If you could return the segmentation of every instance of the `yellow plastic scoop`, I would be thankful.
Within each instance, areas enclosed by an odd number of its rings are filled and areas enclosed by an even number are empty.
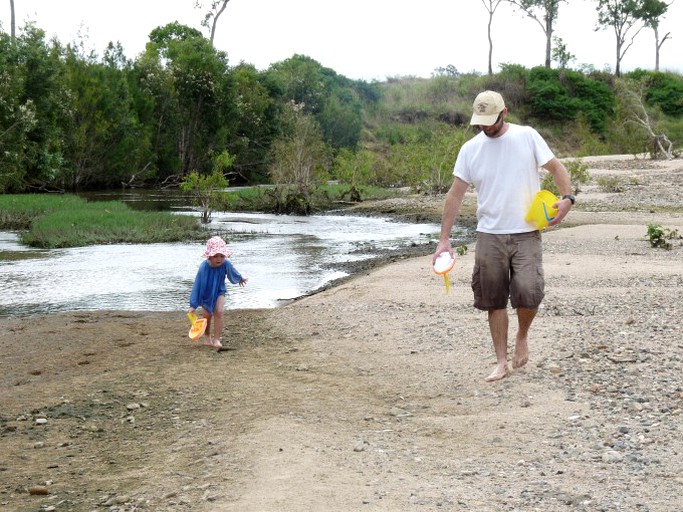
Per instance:
[[[198,318],[197,314],[191,313],[186,314],[192,325],[188,335],[191,341],[197,341],[204,333],[206,329],[207,323],[207,318]]]
[[[558,210],[552,206],[559,201],[559,198],[551,192],[547,190],[541,190],[536,194],[526,215],[525,221],[535,225],[538,230],[542,230],[548,227],[549,223],[554,219],[558,212]]]
[[[442,252],[437,258],[433,266],[433,270],[437,275],[441,275],[443,276],[446,288],[446,292],[449,293],[450,291],[450,281],[449,274],[453,267],[454,267],[455,261],[448,252]]]

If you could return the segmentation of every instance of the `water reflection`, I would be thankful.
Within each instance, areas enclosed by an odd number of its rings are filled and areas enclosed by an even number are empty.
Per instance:
[[[182,210],[186,209],[192,200],[192,196],[177,188],[167,189],[169,190],[157,189],[121,189],[105,191],[83,192],[77,195],[91,201],[121,201],[127,204],[132,208],[136,210],[147,211],[161,211]]]
[[[131,245],[109,245],[39,251],[22,246],[15,233],[0,233],[0,314],[18,314],[59,311],[111,309],[164,311],[185,310],[196,269],[202,261],[203,243],[186,243]],[[345,276],[343,264],[350,261],[376,257],[380,250],[408,244],[424,244],[437,236],[439,227],[434,224],[418,224],[394,222],[389,219],[334,215],[322,215],[305,217],[258,214],[240,214],[219,212],[214,214],[207,237],[220,232],[234,251],[233,263],[249,280],[248,287],[229,286],[228,308],[269,308],[318,289],[335,279]]]

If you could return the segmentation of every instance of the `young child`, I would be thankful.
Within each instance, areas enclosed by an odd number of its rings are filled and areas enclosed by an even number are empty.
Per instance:
[[[242,287],[246,285],[247,281],[235,268],[228,259],[232,255],[232,251],[228,248],[223,239],[218,236],[208,239],[203,256],[207,259],[200,264],[192,289],[190,299],[190,313],[194,313],[197,308],[201,307],[204,311],[204,315],[207,319],[207,325],[205,333],[205,344],[218,350],[222,347],[221,336],[223,325],[223,315],[226,291],[225,277],[233,284],[238,284]],[[213,338],[210,334],[213,323]]]

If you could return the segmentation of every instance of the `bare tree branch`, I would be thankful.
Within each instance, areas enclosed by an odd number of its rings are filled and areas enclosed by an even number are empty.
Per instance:
[[[212,0],[210,9],[208,13],[206,13],[205,17],[201,24],[205,27],[209,28],[209,24],[211,24],[210,31],[210,41],[213,46],[217,24],[219,18],[225,10],[229,1],[230,0]],[[203,8],[202,2],[200,0],[196,0],[195,7],[199,8]]]
[[[627,107],[627,117],[624,123],[630,123],[640,127],[645,131],[649,138],[652,146],[650,153],[651,158],[656,159],[660,153],[668,160],[673,159],[673,145],[665,133],[657,133],[656,128],[656,121],[653,120],[647,110],[644,99],[645,89],[645,84],[641,82],[637,82],[622,80],[618,85],[620,91]]]

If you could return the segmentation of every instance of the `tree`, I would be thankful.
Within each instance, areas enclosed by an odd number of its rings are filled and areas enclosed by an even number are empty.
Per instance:
[[[266,74],[267,83],[282,106],[292,102],[302,108],[305,113],[313,115],[322,130],[326,143],[336,148],[345,147],[354,150],[360,136],[362,126],[360,96],[364,91],[364,86],[354,82],[330,69],[323,66],[312,58],[301,55],[294,55],[293,57],[271,65]]]
[[[139,83],[153,104],[152,112],[147,111],[148,121],[156,127],[155,145],[160,157],[159,168],[170,176],[174,173],[183,175],[193,170],[204,171],[210,167],[208,156],[212,151],[219,152],[226,148],[233,135],[237,121],[235,113],[236,103],[234,81],[227,63],[227,54],[214,49],[198,30],[176,23],[153,29],[144,55],[138,61]]]
[[[17,45],[11,44],[8,34],[0,32],[0,194],[7,191],[20,192],[26,188],[26,168],[30,160],[27,149],[29,145],[29,134],[38,122],[35,105],[32,99],[27,97],[24,92],[23,83],[26,67],[21,64],[20,49]]]
[[[253,65],[241,63],[232,70],[236,91],[236,99],[235,104],[236,116],[235,136],[228,141],[230,152],[235,155],[235,162],[232,169],[233,173],[238,178],[230,178],[241,182],[259,182],[265,180],[265,164],[271,143],[278,130],[278,121],[279,109],[266,84],[264,75],[258,72]]]
[[[213,47],[216,28],[218,19],[225,10],[229,1],[230,0],[213,0],[211,3],[210,11],[206,14],[204,19],[200,24],[208,29],[210,24],[210,42]],[[195,4],[196,8],[202,8],[202,2],[197,0]]]
[[[560,68],[563,69],[567,67],[568,63],[575,60],[575,56],[569,52],[566,45],[562,39],[558,37],[554,37],[554,42],[555,44],[552,51],[552,56],[553,60],[557,62]]]
[[[24,156],[25,187],[43,188],[59,174],[64,164],[65,158],[63,141],[66,125],[71,117],[67,104],[73,95],[64,81],[63,48],[56,42],[45,43],[45,32],[28,23],[24,28],[12,47],[16,51],[14,64],[19,68],[18,80],[23,104],[30,99],[35,113],[35,123],[26,134],[26,140],[20,151]]]
[[[655,71],[659,71],[659,61],[661,47],[668,38],[669,40],[670,32],[666,33],[662,39],[659,38],[659,24],[660,20],[666,13],[670,4],[668,4],[660,0],[644,0],[640,11],[639,16],[644,22],[646,26],[653,29],[655,37]]]
[[[14,43],[16,38],[15,27],[15,13],[14,0],[10,0],[11,18],[11,42]]]
[[[613,29],[616,40],[616,59],[615,76],[621,77],[621,62],[625,54],[632,45],[636,37],[643,27],[641,15],[643,0],[598,0],[598,26],[595,30],[600,30],[610,26]],[[630,36],[630,42],[626,42]]]
[[[213,171],[210,175],[202,175],[195,171],[188,174],[181,184],[181,189],[191,194],[195,205],[199,206],[201,210],[201,222],[205,224],[210,222],[213,209],[218,200],[219,193],[217,190],[228,186],[229,182],[224,175],[226,171],[232,167],[235,158],[229,152],[225,151],[212,157]]]
[[[487,10],[489,14],[489,18],[487,26],[487,35],[489,44],[488,61],[488,75],[490,76],[493,74],[492,65],[493,43],[491,34],[492,24],[493,17],[496,10],[503,0],[481,0]]]
[[[68,110],[71,114],[67,119],[62,137],[66,161],[57,179],[64,188],[73,189],[126,186],[143,182],[146,173],[151,171],[149,163],[153,161],[148,133],[142,127],[134,108],[129,80],[130,64],[125,62],[122,46],[110,44],[102,63],[93,59],[86,59],[72,47],[67,48],[64,58],[64,83],[70,92]]]
[[[375,153],[365,149],[359,151],[355,153],[343,147],[334,158],[334,175],[341,183],[349,185],[350,188],[341,195],[342,198],[348,196],[351,202],[362,202],[361,189],[362,185],[368,185],[373,180],[373,167],[377,158]]]
[[[271,179],[275,186],[274,191],[277,213],[288,213],[309,214],[312,210],[312,196],[314,185],[323,179],[329,162],[329,150],[323,139],[321,129],[313,117],[305,112],[303,106],[291,102],[284,111],[285,133],[273,143],[270,171]]]
[[[460,73],[457,69],[453,64],[449,64],[445,67],[439,67],[434,69],[433,76],[439,77],[444,76],[455,78],[460,77]],[[489,52],[489,71],[491,75],[491,52]]]
[[[525,12],[527,16],[537,22],[543,31],[546,37],[545,60],[544,64],[546,68],[551,68],[551,58],[554,24],[557,20],[559,12],[559,4],[567,0],[507,0],[512,4],[518,7]]]

